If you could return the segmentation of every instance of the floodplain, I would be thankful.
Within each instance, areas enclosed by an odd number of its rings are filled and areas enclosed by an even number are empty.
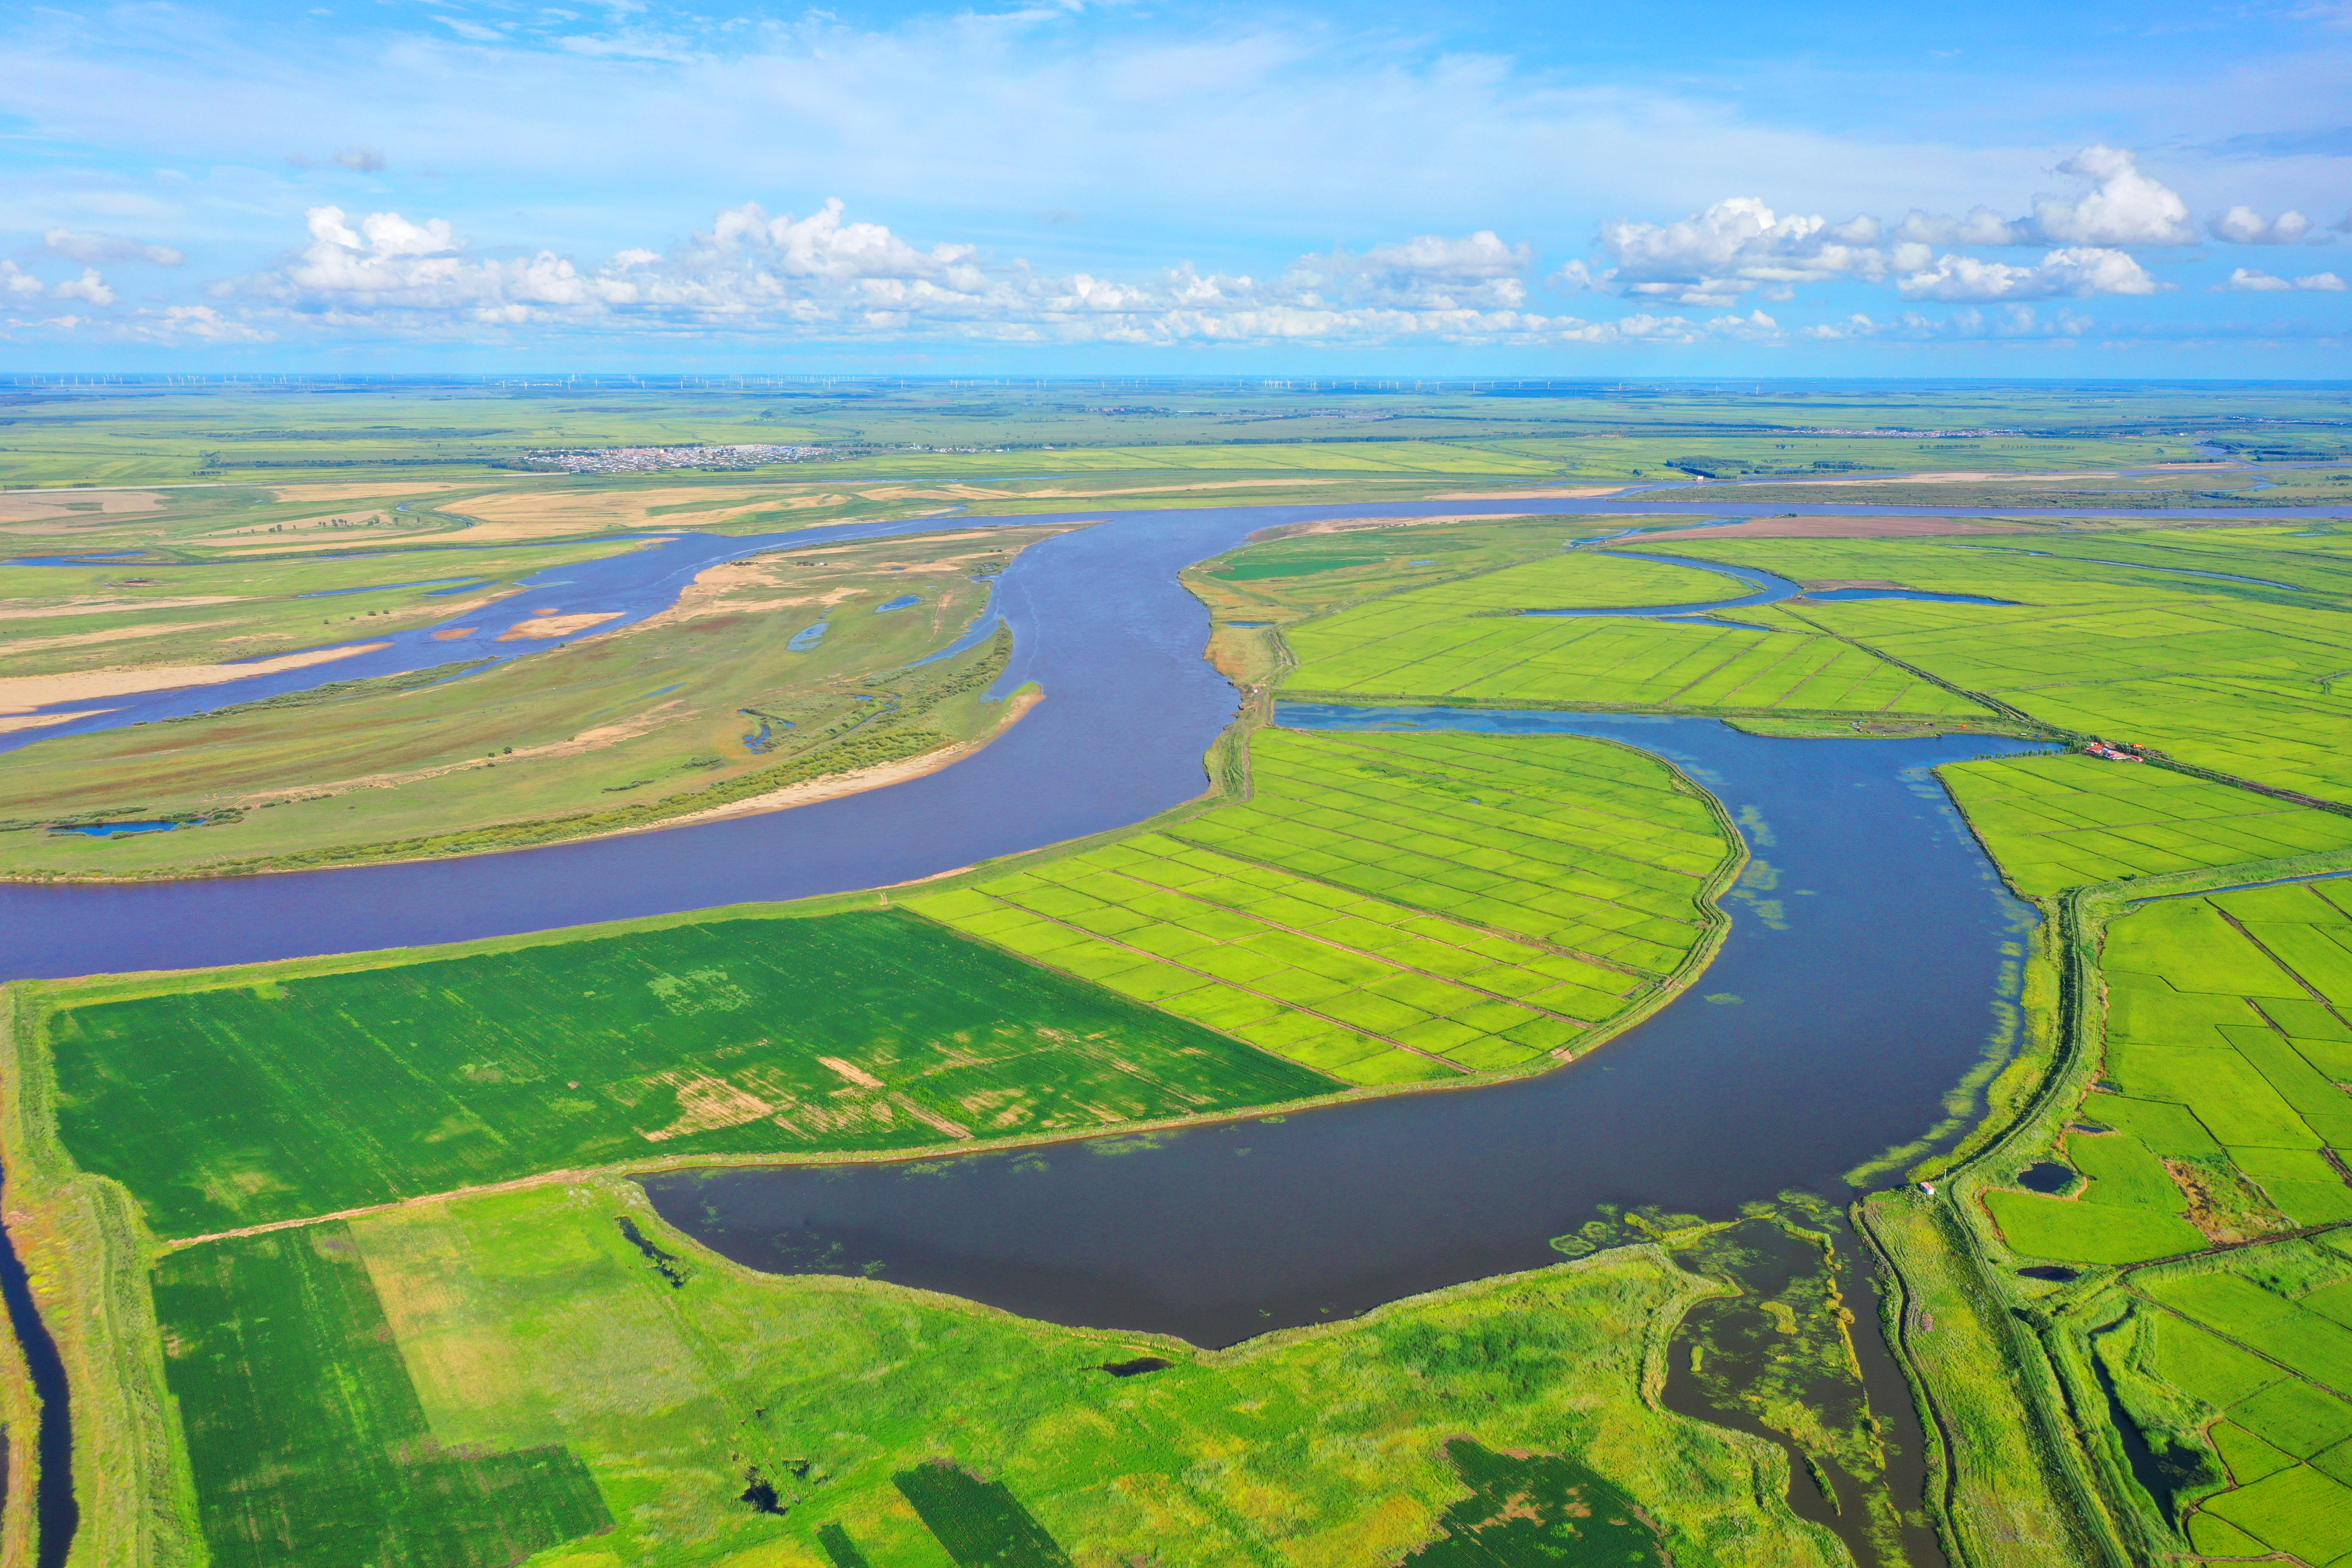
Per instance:
[[[870,522],[931,531],[713,567],[669,612],[598,633],[605,607],[556,602],[521,658],[453,645],[447,680],[337,681],[331,661],[260,701],[118,731],[39,735],[13,754],[0,871],[12,878],[173,875],[429,858],[657,825],[970,748],[1011,706],[983,695],[1013,667],[982,616],[992,580],[1075,506],[1611,502],[1609,516],[1269,515],[1271,532],[1185,574],[1215,622],[1211,652],[1245,689],[1206,795],[1150,821],[792,909],[196,973],[11,986],[10,1229],[57,1331],[80,1432],[79,1562],[974,1568],[1143,1561],[1299,1564],[2352,1562],[2352,909],[2327,879],[2352,860],[2337,679],[2351,586],[2339,525],[2162,521],[2167,507],[2341,500],[2345,457],[2333,395],[1472,387],[1378,396],[1243,385],[1087,404],[1076,393],[791,385],[398,389],[313,417],[295,394],[37,395],[18,399],[0,527],[24,555],[116,559],[1,566],[0,682],[100,679],[405,636],[499,607],[524,577],[597,567],[687,528],[730,535]],[[2009,736],[2011,753],[1939,773],[2009,885],[2039,909],[1975,1072],[1830,1196],[1759,1194],[1720,1214],[1608,1206],[1550,1247],[1569,1258],[1209,1351],[1161,1334],[1066,1328],[876,1279],[755,1273],[694,1240],[618,1172],[895,1159],[908,1181],[985,1145],[1074,1142],[1107,1160],[1151,1149],[1160,1128],[1428,1102],[1412,1090],[1563,1072],[1602,1074],[1595,1047],[1675,1001],[1736,1018],[1742,995],[1695,986],[1730,921],[1801,929],[1817,889],[1780,885],[1771,821],[1727,814],[1714,780],[1609,741],[1560,734],[1307,732],[1269,726],[1268,697],[1726,718],[1792,746],[1871,747],[1871,736]],[[2105,508],[1859,539],[1853,518],[1758,520],[1766,529],[1621,541],[1638,486],[1763,503]],[[543,472],[536,453],[632,442],[812,448],[751,471]],[[31,1421],[12,1376],[6,1420],[10,1542],[29,1532]],[[1805,591],[1778,603],[1661,616],[1739,594],[1706,560],[1779,574]],[[1938,843],[1967,843],[1923,770],[1908,785]]]

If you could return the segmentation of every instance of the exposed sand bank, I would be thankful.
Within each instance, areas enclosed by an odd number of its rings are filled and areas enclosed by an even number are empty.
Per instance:
[[[244,663],[108,668],[65,674],[0,679],[0,714],[22,713],[57,703],[92,700],[179,688],[220,684],[331,662],[389,647],[389,643],[378,642],[294,653]]]
[[[566,637],[622,618],[625,612],[607,612],[540,616],[520,622],[496,639],[500,642],[519,640],[551,640]]]
[[[101,708],[51,714],[34,714],[0,717],[0,732],[25,731],[65,723],[82,718],[119,710],[111,708]]]

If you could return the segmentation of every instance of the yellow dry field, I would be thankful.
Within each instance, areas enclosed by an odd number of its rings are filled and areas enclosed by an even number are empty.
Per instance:
[[[160,510],[166,504],[164,496],[156,490],[116,490],[51,489],[0,493],[0,533],[36,536],[71,533],[80,529],[114,525],[125,515]]]

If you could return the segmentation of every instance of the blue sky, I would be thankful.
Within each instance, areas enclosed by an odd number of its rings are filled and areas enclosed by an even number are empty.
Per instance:
[[[510,0],[326,0],[321,4],[16,5],[0,22],[0,367],[12,369],[718,370],[1061,374],[1748,374],[2341,376],[2352,296],[2352,0],[1932,7],[1815,0],[1800,8],[1706,3],[1285,6],[1055,4],[956,11],[904,4],[804,11]]]

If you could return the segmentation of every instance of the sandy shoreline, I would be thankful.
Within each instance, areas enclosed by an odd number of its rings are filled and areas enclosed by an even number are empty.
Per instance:
[[[583,842],[590,838],[662,830],[688,824],[782,810],[881,788],[938,772],[977,752],[1003,734],[1045,698],[1042,691],[1022,691],[1007,699],[999,722],[982,736],[899,761],[806,781],[739,801],[607,834],[590,835],[566,842]]]
[[[390,643],[375,642],[290,654],[236,664],[115,668],[65,674],[0,679],[0,714],[23,714],[56,703],[97,700],[172,689],[219,684],[331,662],[389,647]]]

